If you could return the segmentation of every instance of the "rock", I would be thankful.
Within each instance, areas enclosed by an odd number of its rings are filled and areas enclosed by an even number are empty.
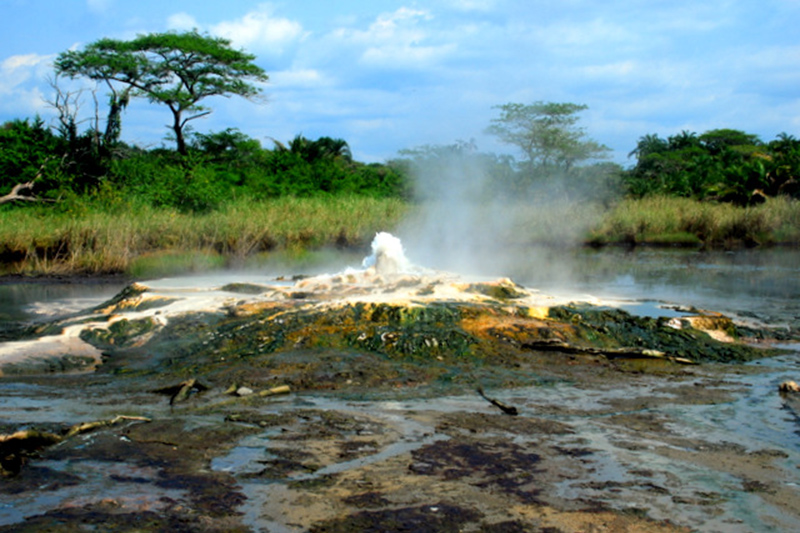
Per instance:
[[[252,389],[244,386],[242,386],[236,389],[236,395],[241,397],[244,396],[248,396],[253,394],[254,392]]]

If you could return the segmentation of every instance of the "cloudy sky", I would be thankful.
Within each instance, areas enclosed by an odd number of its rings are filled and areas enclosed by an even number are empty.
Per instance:
[[[192,124],[199,133],[234,127],[271,147],[271,139],[286,141],[298,134],[311,138],[326,136],[347,139],[357,160],[382,161],[394,157],[399,149],[473,139],[483,151],[508,151],[482,132],[497,113],[493,106],[511,102],[572,102],[589,106],[580,119],[589,137],[612,148],[615,160],[623,164],[641,136],[651,133],[667,136],[685,130],[701,133],[713,128],[733,128],[756,134],[767,142],[783,131],[800,137],[800,0],[610,0],[602,3],[592,0],[431,0],[427,1],[353,0],[243,0],[215,1],[157,0],[0,0],[3,28],[0,34],[0,121],[39,115],[50,121],[54,115],[45,100],[52,99],[52,61],[58,53],[106,37],[125,39],[144,33],[194,29],[230,39],[233,45],[257,56],[256,62],[270,75],[260,102],[225,97],[207,101],[215,113]],[[123,119],[123,140],[145,146],[161,145],[171,116],[167,109],[142,102],[130,106]],[[94,111],[89,91],[81,109],[87,117]]]

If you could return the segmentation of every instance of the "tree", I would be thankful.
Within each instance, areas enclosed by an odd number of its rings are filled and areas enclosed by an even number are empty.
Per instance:
[[[763,144],[758,136],[738,130],[730,129],[714,129],[704,133],[697,138],[711,154],[717,154],[728,148],[737,148],[741,151],[745,149],[751,152],[756,151],[757,148]]]
[[[531,104],[511,103],[493,107],[500,110],[500,116],[492,120],[487,132],[499,137],[501,141],[517,146],[523,153],[531,170],[543,170],[548,173],[557,172],[567,173],[578,163],[594,159],[603,159],[607,154],[608,148],[586,138],[583,129],[576,126],[579,119],[577,113],[587,109],[587,106],[570,103],[539,102]]]
[[[259,141],[248,136],[235,128],[228,128],[222,131],[205,134],[195,133],[193,139],[192,146],[215,161],[223,162],[230,165],[239,166],[246,164],[262,151],[262,147]]]
[[[129,42],[105,38],[88,45],[82,50],[62,52],[55,61],[56,71],[72,77],[82,76],[106,83],[110,89],[109,103],[110,107],[106,137],[118,137],[121,126],[120,115],[131,97],[144,97],[152,102],[166,105],[174,115],[171,128],[174,133],[178,152],[184,156],[187,152],[185,128],[189,121],[208,115],[212,111],[200,104],[206,97],[236,95],[251,99],[262,90],[248,82],[253,81],[265,82],[268,78],[263,70],[253,63],[255,56],[231,48],[229,40],[200,34],[196,31],[181,33],[157,33],[141,35]]]
[[[298,155],[304,160],[309,163],[313,163],[319,160],[340,160],[346,162],[352,162],[352,157],[348,143],[343,139],[338,139],[325,136],[321,137],[315,141],[306,138],[301,135],[297,135],[289,144],[288,150],[293,153]]]

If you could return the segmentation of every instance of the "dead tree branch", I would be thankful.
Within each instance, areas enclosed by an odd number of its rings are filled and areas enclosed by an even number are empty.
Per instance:
[[[15,201],[31,201],[36,202],[41,200],[32,194],[31,195],[34,183],[33,181],[30,181],[22,183],[16,184],[9,193],[3,196],[0,196],[0,205]],[[23,194],[26,190],[29,193]]]

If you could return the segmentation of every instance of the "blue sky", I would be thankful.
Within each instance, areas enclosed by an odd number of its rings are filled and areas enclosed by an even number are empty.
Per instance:
[[[396,156],[399,149],[474,139],[480,150],[515,153],[482,132],[497,112],[491,107],[511,102],[570,102],[587,105],[580,122],[589,137],[612,148],[614,160],[628,166],[627,156],[642,135],[654,133],[665,137],[686,130],[699,133],[716,128],[733,128],[756,134],[767,142],[783,131],[800,137],[800,1],[650,0],[603,1],[471,0],[390,1],[386,0],[200,1],[168,0],[0,0],[3,30],[0,34],[0,121],[39,115],[49,121],[55,116],[44,100],[52,99],[52,61],[59,52],[105,37],[124,39],[143,33],[193,29],[232,39],[233,45],[257,56],[256,62],[271,76],[259,103],[231,97],[205,101],[215,112],[191,124],[202,133],[234,127],[270,146],[273,138],[284,142],[299,134],[313,139],[324,135],[347,139],[357,160],[382,161]],[[167,108],[140,102],[131,105],[123,118],[123,140],[148,147],[162,145],[171,117]],[[85,87],[82,117],[93,116],[92,84],[63,84],[64,88]]]

